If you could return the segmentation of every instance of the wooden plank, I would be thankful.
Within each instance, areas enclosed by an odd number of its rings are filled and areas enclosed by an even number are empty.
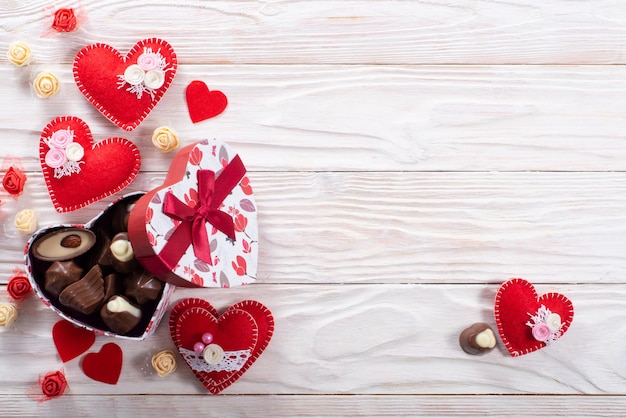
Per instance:
[[[0,77],[7,80],[0,88],[0,94],[11,99],[0,104],[2,119],[0,131],[7,154],[22,158],[28,170],[38,170],[38,144],[40,132],[48,121],[59,115],[77,115],[88,123],[97,141],[112,136],[126,136],[139,146],[145,171],[166,171],[173,154],[163,154],[152,146],[150,138],[155,127],[167,125],[176,130],[183,145],[207,137],[218,137],[229,142],[240,152],[250,171],[508,171],[533,170],[558,171],[626,171],[626,149],[624,142],[626,103],[626,68],[620,66],[588,67],[499,66],[483,67],[276,66],[182,66],[169,92],[139,128],[130,133],[123,132],[99,114],[82,96],[75,86],[69,65],[39,65],[29,69],[0,67]],[[224,91],[231,101],[225,112],[216,118],[195,125],[190,122],[184,98],[184,88],[194,79],[205,80],[211,88]],[[41,69],[50,69],[58,75],[62,84],[58,95],[46,100],[39,99],[32,93],[28,79]]]
[[[559,291],[572,299],[576,313],[573,324],[560,340],[548,348],[517,358],[510,357],[501,343],[495,350],[483,356],[468,356],[458,346],[458,334],[473,322],[484,321],[493,324],[493,302],[498,285],[270,285],[259,284],[226,290],[204,289],[179,289],[173,296],[173,303],[186,297],[197,297],[209,300],[220,311],[242,299],[256,299],[273,311],[276,322],[275,334],[266,351],[236,384],[226,389],[224,394],[299,394],[303,395],[366,394],[410,395],[415,394],[592,394],[597,395],[626,394],[626,383],[624,379],[623,343],[626,333],[626,285],[537,285],[538,294]],[[41,373],[64,367],[72,393],[76,395],[197,395],[207,392],[184,365],[172,375],[162,379],[150,373],[149,359],[153,353],[173,347],[167,327],[162,324],[154,335],[144,342],[116,341],[123,350],[125,359],[119,385],[109,385],[92,381],[81,372],[78,358],[63,365],[58,358],[50,336],[52,325],[60,318],[39,301],[32,297],[20,305],[18,323],[1,334],[0,349],[3,354],[3,372],[0,376],[4,396],[25,394]],[[91,351],[97,351],[105,343],[113,341],[108,337],[99,337]]]
[[[623,283],[626,271],[626,226],[622,220],[626,209],[626,173],[267,173],[251,172],[250,176],[259,209],[260,234],[259,281],[265,283],[496,283],[511,277],[522,276],[537,283]],[[82,223],[97,215],[113,197],[76,212],[64,214],[54,212],[40,174],[30,173],[24,195],[17,200],[7,197],[0,213],[6,239],[0,241],[0,282],[5,284],[15,266],[21,265],[23,250],[27,237],[19,235],[12,225],[14,214],[23,207],[36,208],[42,226],[60,223]],[[142,173],[127,190],[149,190],[161,184],[162,173]]]
[[[52,34],[40,39],[49,29],[51,22],[48,9],[58,5],[51,1],[29,2],[2,2],[0,16],[4,22],[0,37],[0,49],[4,50],[8,43],[17,38],[36,44],[36,60],[43,63],[71,62],[73,55],[81,46],[95,42],[107,42],[121,49],[129,49],[137,40],[150,36],[162,37],[174,45],[183,63],[211,63],[278,64],[309,63],[340,64],[454,64],[458,63],[499,64],[609,64],[624,63],[626,36],[623,27],[626,13],[620,0],[605,0],[590,2],[574,2],[563,0],[544,2],[521,0],[502,2],[475,0],[415,2],[379,1],[229,1],[147,0],[121,3],[86,0],[66,3],[83,6],[87,21],[78,31],[70,34]]]
[[[121,416],[128,414],[139,417],[161,415],[164,410],[173,411],[178,415],[184,414],[215,417],[232,416],[253,416],[292,417],[296,416],[321,417],[354,416],[362,417],[419,416],[509,416],[514,412],[515,416],[558,416],[579,417],[602,416],[613,417],[626,415],[626,402],[623,397],[609,396],[539,396],[535,395],[515,396],[444,396],[387,395],[383,396],[369,395],[324,395],[320,396],[282,395],[234,395],[206,396],[180,395],[124,395],[108,396],[68,394],[61,398],[39,404],[24,396],[9,396],[0,398],[0,407],[6,416],[50,416],[62,409],[65,417],[77,417],[92,416],[96,410]]]

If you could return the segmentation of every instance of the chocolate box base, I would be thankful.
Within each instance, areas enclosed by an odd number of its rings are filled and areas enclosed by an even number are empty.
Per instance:
[[[60,229],[70,227],[86,228],[96,233],[96,243],[89,251],[73,259],[75,263],[84,269],[83,276],[96,262],[96,254],[100,252],[103,246],[102,233],[106,233],[110,237],[121,230],[119,225],[114,226],[114,217],[120,208],[132,204],[141,197],[144,193],[132,193],[124,196],[110,205],[100,214],[85,225],[57,225],[41,229],[34,234],[27,244],[25,251],[25,261],[30,281],[37,294],[43,302],[62,317],[75,324],[100,334],[134,340],[143,340],[154,332],[166,310],[170,297],[175,287],[165,282],[160,295],[156,300],[147,302],[141,305],[142,317],[139,323],[129,332],[123,335],[118,334],[110,330],[101,319],[98,308],[94,314],[86,315],[78,312],[61,304],[58,298],[45,290],[45,273],[53,262],[38,259],[33,252],[34,244],[45,235]],[[103,267],[103,277],[112,272],[112,267]]]

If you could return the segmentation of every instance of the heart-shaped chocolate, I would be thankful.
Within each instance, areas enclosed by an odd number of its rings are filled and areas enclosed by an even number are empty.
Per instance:
[[[82,94],[106,117],[119,127],[128,131],[135,129],[147,116],[161,99],[169,87],[177,71],[177,57],[170,44],[160,38],[143,39],[133,46],[126,56],[121,55],[118,50],[106,44],[98,43],[84,47],[77,54],[74,60],[73,72],[75,81]]]
[[[563,295],[558,293],[549,293],[539,296],[531,283],[523,279],[516,278],[505,282],[498,290],[495,301],[495,318],[499,333],[505,346],[512,356],[518,356],[538,350],[547,346],[562,336],[569,328],[573,319],[574,311],[571,301]]]
[[[208,301],[192,298],[183,300],[172,309],[169,324],[171,336],[181,355],[196,377],[212,394],[217,394],[240,378],[266,348],[273,334],[274,322],[271,312],[263,305],[254,301],[244,301],[230,307],[221,317]],[[213,340],[209,343],[219,346],[218,351],[224,355],[216,361],[205,360],[202,354],[195,351],[196,344],[202,342],[202,336],[207,333],[211,334]]]
[[[63,116],[56,118],[46,125],[41,134],[39,149],[42,171],[53,205],[58,212],[66,212],[76,210],[120,191],[133,181],[140,169],[140,154],[136,146],[125,138],[108,138],[95,143],[90,130],[86,123],[77,117]]]
[[[243,163],[237,154],[221,141],[213,139],[188,145],[180,150],[172,161],[164,183],[143,196],[134,207],[129,218],[129,233],[135,255],[140,264],[163,280],[177,286],[194,287],[231,287],[253,282],[256,277],[258,250],[258,228],[256,208],[253,193]]]
[[[206,84],[202,81],[194,80],[187,86],[185,94],[190,117],[193,123],[196,123],[211,118],[220,114],[224,111],[228,103],[227,97],[221,91],[217,90],[210,91]]]
[[[155,300],[150,299],[138,304],[141,310],[141,321],[129,332],[121,335],[108,328],[101,317],[100,309],[89,315],[78,312],[72,307],[64,305],[60,300],[59,289],[69,287],[71,283],[77,281],[75,277],[65,283],[57,283],[66,275],[84,277],[96,265],[100,266],[105,284],[105,293],[102,300],[104,304],[112,294],[123,294],[125,288],[132,277],[139,277],[139,269],[135,275],[123,276],[114,272],[112,266],[102,259],[110,243],[110,237],[120,232],[119,218],[127,217],[127,211],[142,194],[134,193],[125,196],[110,205],[100,214],[84,225],[56,225],[40,229],[29,240],[25,249],[25,263],[30,282],[37,294],[44,303],[63,318],[90,331],[100,334],[135,340],[143,340],[153,333],[165,312],[174,288],[168,284],[164,285],[160,294]],[[89,248],[81,248],[81,244],[74,248],[61,248],[65,240],[57,237],[70,237],[76,239],[81,236],[80,231],[91,232],[83,235],[97,237]],[[59,353],[64,361],[69,360],[75,351],[59,347]],[[107,277],[117,275],[117,285],[107,289]]]

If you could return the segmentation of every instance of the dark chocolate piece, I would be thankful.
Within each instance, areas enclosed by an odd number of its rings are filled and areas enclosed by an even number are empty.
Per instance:
[[[104,297],[103,301],[105,303],[113,296],[122,292],[122,285],[123,281],[115,272],[104,277]]]
[[[163,282],[159,280],[148,272],[142,271],[134,273],[132,276],[125,278],[125,295],[134,299],[137,303],[141,304],[158,299],[159,296],[163,287]]]
[[[128,234],[125,232],[121,232],[114,236],[109,247],[109,251],[113,268],[119,272],[126,274],[141,270],[140,268],[136,260],[135,260],[131,244],[128,238]]]
[[[61,261],[73,259],[83,254],[93,247],[96,240],[95,234],[90,230],[82,228],[66,227],[68,228],[61,228],[45,234],[34,242],[31,248],[32,253],[35,258],[44,261]]]
[[[141,309],[123,296],[115,295],[100,309],[100,314],[103,321],[112,331],[121,334],[129,333],[141,320]]]
[[[110,253],[109,248],[111,240],[105,232],[101,230],[96,230],[97,239],[97,243],[93,248],[98,250],[96,250],[91,258],[90,264],[92,265],[99,264],[104,270],[112,265]]]
[[[67,261],[56,261],[46,270],[45,275],[44,289],[51,295],[54,297],[59,297],[59,294],[69,285],[80,280],[81,277],[84,270],[71,260]]]
[[[461,347],[466,353],[474,355],[487,353],[495,347],[496,343],[496,338],[492,328],[487,323],[473,323],[470,327],[465,329],[459,336],[459,343]]]
[[[136,203],[134,201],[130,203],[118,203],[113,215],[111,223],[114,233],[124,232],[128,232],[128,221],[130,214],[130,212]]]
[[[78,281],[67,286],[59,295],[59,302],[65,306],[73,309],[83,314],[88,315],[96,311],[102,302],[104,297],[104,284],[101,268],[97,265],[90,269],[86,275]]]

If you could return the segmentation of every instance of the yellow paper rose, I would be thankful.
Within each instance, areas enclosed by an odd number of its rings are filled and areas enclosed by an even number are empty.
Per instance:
[[[31,234],[37,229],[37,219],[36,215],[34,211],[30,209],[24,209],[17,213],[15,217],[14,224],[17,230],[21,233],[26,235]]]
[[[58,91],[59,87],[59,80],[53,73],[49,72],[40,72],[36,77],[33,83],[33,87],[38,97],[43,98],[47,98],[53,95]]]
[[[11,63],[17,66],[25,66],[29,64],[32,58],[32,54],[30,48],[25,44],[21,42],[14,42],[9,45],[9,49],[7,53],[7,57]]]
[[[165,350],[155,354],[152,358],[152,365],[155,370],[160,377],[163,377],[171,373],[176,370],[177,366],[174,354],[171,350]]]
[[[18,316],[17,310],[13,304],[7,303],[0,303],[0,327],[10,327],[17,318]]]
[[[176,132],[169,128],[165,126],[157,128],[153,131],[152,141],[155,147],[156,147],[165,153],[178,147],[179,143]]]

